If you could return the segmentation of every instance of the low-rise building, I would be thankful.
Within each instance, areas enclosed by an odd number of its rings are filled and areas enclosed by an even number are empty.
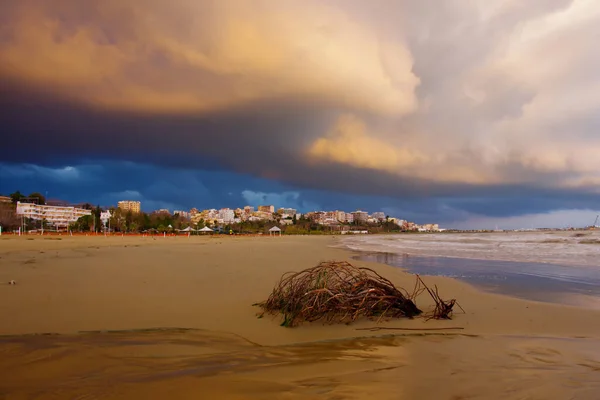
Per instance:
[[[108,222],[112,216],[112,214],[110,210],[106,210],[108,211],[102,211],[100,215],[100,219],[105,227],[108,223]]]
[[[437,224],[425,224],[420,227],[420,230],[425,231],[439,231],[439,225]]]
[[[259,219],[260,220],[273,220],[273,214],[272,212],[268,212],[260,211],[260,210],[254,213],[253,212],[253,217],[255,217]]]
[[[292,208],[279,208],[277,211],[278,214],[283,215],[285,214],[286,215],[292,216],[296,214],[297,212],[297,210]]]
[[[31,203],[25,203],[17,202],[17,215],[34,220],[44,221],[58,229],[62,228],[66,228],[72,223],[77,221],[81,217],[92,214],[91,210],[72,207],[66,207],[46,205],[39,205]]]

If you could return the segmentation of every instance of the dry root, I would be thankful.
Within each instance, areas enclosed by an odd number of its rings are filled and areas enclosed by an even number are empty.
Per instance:
[[[358,268],[347,262],[323,262],[317,266],[300,272],[284,274],[279,283],[266,301],[255,304],[264,310],[259,316],[265,313],[275,314],[279,313],[283,314],[282,326],[293,327],[305,321],[309,322],[323,320],[329,323],[349,323],[360,317],[404,317],[411,318],[421,315],[422,311],[417,307],[414,301],[417,296],[427,290],[437,304],[431,318],[450,318],[455,300],[444,302],[437,293],[437,286],[433,292],[424,283],[419,276],[412,295],[408,294],[404,289],[396,288],[390,281],[368,268]]]

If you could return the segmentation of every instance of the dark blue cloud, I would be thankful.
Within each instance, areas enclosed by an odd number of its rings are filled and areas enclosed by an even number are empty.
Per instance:
[[[492,217],[504,217],[548,212],[558,209],[580,209],[591,208],[600,202],[600,195],[575,195],[569,192],[549,192],[545,195],[522,197],[518,191],[513,195],[481,197],[425,197],[421,198],[359,195],[333,191],[306,189],[263,178],[222,170],[208,170],[160,167],[155,165],[121,161],[104,160],[67,166],[47,167],[31,164],[6,163],[0,164],[0,193],[7,194],[16,190],[28,193],[35,191],[46,193],[49,198],[65,200],[73,203],[88,202],[105,206],[114,206],[121,199],[141,200],[143,210],[150,211],[160,208],[174,209],[240,207],[246,205],[273,204],[277,207],[292,207],[304,212],[320,209],[352,211],[358,209],[370,211],[383,211],[389,215],[422,223],[439,222],[446,226],[453,226],[475,216]]]

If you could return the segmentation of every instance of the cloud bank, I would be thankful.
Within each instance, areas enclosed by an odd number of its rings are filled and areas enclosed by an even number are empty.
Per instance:
[[[528,3],[496,0],[452,1],[340,1],[233,1],[93,0],[83,3],[73,0],[10,0],[0,4],[0,105],[5,111],[0,118],[6,147],[14,149],[3,158],[10,163],[35,163],[57,168],[92,158],[149,163],[161,167],[231,170],[279,182],[303,190],[328,190],[340,193],[396,198],[434,198],[447,204],[471,198],[473,202],[525,210],[534,199],[555,199],[554,207],[594,208],[600,198],[600,118],[600,54],[595,49],[595,39],[600,33],[600,10],[592,0],[542,0]],[[490,216],[495,211],[483,205],[480,212]],[[24,146],[24,139],[36,144],[35,148]]]

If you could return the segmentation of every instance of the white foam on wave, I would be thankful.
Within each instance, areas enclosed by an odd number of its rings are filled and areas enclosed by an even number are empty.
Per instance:
[[[466,233],[377,235],[353,236],[347,237],[342,240],[342,245],[350,249],[358,251],[383,252],[424,256],[446,257],[491,260],[519,262],[549,263],[572,266],[600,267],[600,232],[596,231],[578,232],[568,231],[564,232],[517,232],[495,233]]]

